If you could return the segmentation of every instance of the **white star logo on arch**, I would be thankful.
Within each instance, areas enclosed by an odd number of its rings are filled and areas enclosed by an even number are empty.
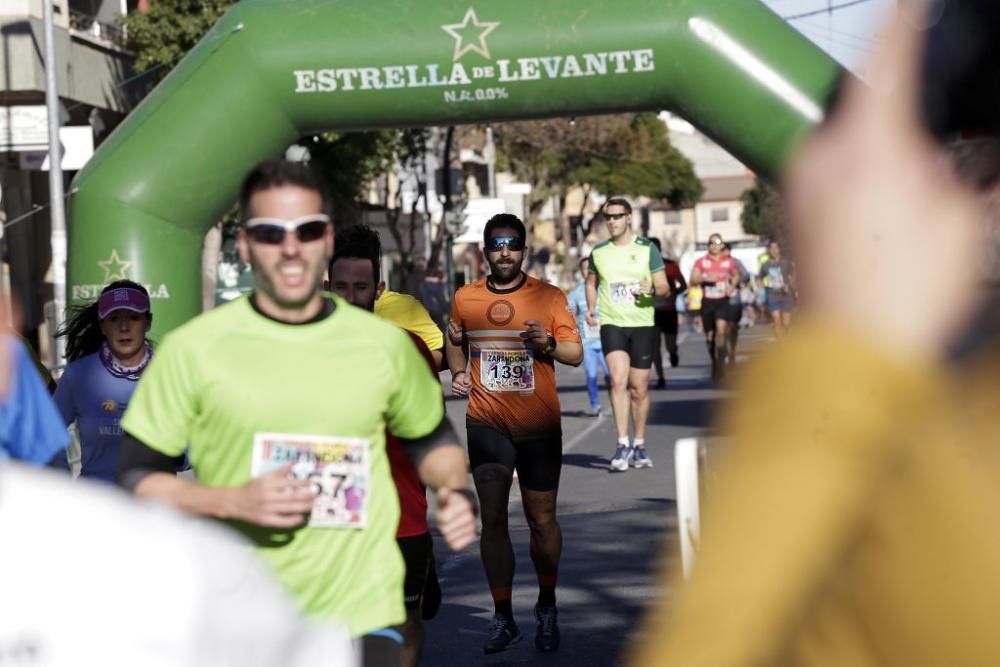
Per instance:
[[[489,61],[491,57],[486,41],[486,37],[499,26],[501,22],[480,22],[474,9],[470,7],[465,15],[462,23],[440,26],[443,30],[456,39],[454,55],[454,61],[457,61],[470,51],[478,53]],[[475,33],[475,37],[471,39],[469,37],[470,33]]]

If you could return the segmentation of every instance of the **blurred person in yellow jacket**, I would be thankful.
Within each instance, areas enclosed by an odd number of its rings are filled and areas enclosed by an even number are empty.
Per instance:
[[[1000,665],[1000,634],[995,626],[1000,597],[1000,353],[996,333],[963,363],[945,361],[958,335],[969,322],[984,293],[978,259],[983,253],[983,199],[961,184],[941,149],[924,131],[917,113],[917,74],[922,37],[903,2],[871,70],[870,91],[852,81],[835,114],[792,160],[786,183],[806,314],[796,336],[764,356],[739,382],[744,391],[723,418],[723,432],[728,435],[704,509],[700,551],[689,581],[670,580],[670,598],[651,614],[631,665],[688,667],[906,665]]]

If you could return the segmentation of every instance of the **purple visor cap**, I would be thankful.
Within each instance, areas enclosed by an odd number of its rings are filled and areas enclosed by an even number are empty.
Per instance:
[[[98,316],[101,321],[114,311],[122,309],[140,313],[150,313],[150,302],[148,296],[138,289],[126,287],[112,289],[101,295],[98,304]]]

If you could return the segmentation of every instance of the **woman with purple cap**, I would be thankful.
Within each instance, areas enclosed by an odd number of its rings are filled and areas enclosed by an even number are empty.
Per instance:
[[[67,426],[76,422],[81,448],[81,477],[114,482],[117,471],[119,450],[122,431],[119,422],[135,389],[136,384],[151,358],[152,348],[147,336],[152,322],[148,292],[143,286],[128,280],[120,280],[106,286],[97,301],[74,310],[65,325],[56,335],[67,338],[66,358],[69,362],[55,393],[55,402]]]

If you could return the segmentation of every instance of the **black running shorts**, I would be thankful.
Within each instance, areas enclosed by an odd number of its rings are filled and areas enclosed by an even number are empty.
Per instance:
[[[654,348],[658,344],[660,331],[656,326],[642,327],[620,327],[613,325],[602,325],[600,329],[601,333],[602,348],[605,355],[615,351],[624,351],[630,355],[630,367],[641,370],[647,370],[651,369]]]
[[[468,448],[471,468],[474,474],[478,467],[489,464],[501,464],[512,473],[516,470],[521,486],[534,491],[550,491],[558,489],[562,462],[562,436],[559,432],[515,439],[495,428],[467,418]]]
[[[662,334],[676,336],[678,333],[678,314],[676,310],[657,310],[654,315],[655,324]]]
[[[410,610],[420,608],[429,576],[432,571],[433,548],[431,536],[428,532],[422,535],[396,538],[405,563],[404,594],[404,602],[406,609]]]
[[[722,298],[718,299],[703,299],[701,313],[703,328],[705,333],[714,332],[716,328],[716,324],[718,320],[731,321],[732,315],[732,310],[730,302],[728,298]]]

